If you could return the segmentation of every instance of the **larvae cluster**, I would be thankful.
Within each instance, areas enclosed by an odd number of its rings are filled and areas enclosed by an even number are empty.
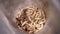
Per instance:
[[[16,19],[17,21],[16,20],[17,25],[20,30],[28,32],[29,34],[33,34],[39,31],[44,27],[46,20],[46,16],[44,11],[43,10],[36,7],[27,7],[25,8],[20,11],[19,12],[17,15]]]

